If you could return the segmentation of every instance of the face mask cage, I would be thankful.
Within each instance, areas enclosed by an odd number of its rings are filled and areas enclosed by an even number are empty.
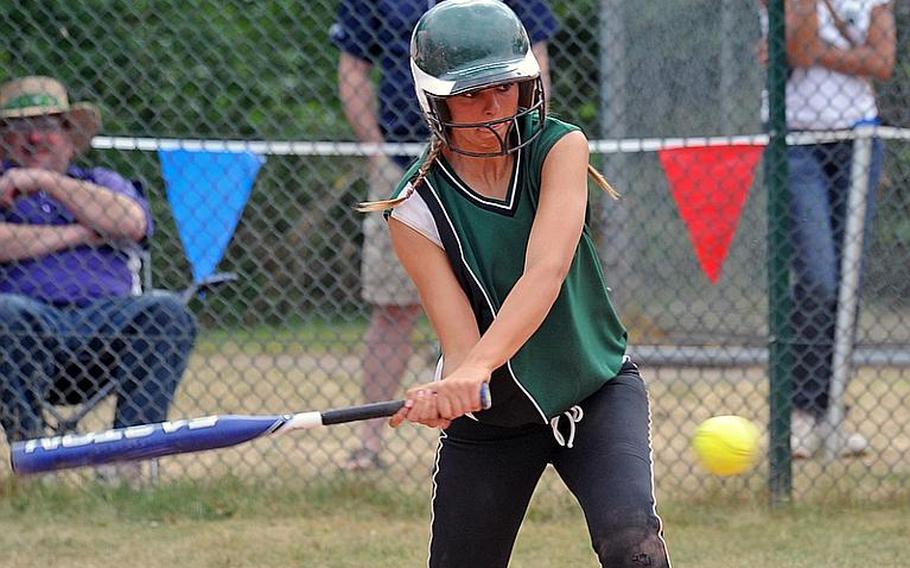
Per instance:
[[[429,107],[428,121],[435,134],[441,138],[446,145],[454,151],[471,157],[492,157],[510,154],[531,143],[541,132],[544,124],[546,111],[542,79],[536,78],[519,82],[518,111],[515,115],[496,120],[473,123],[454,122],[451,118],[446,98],[425,93]],[[500,147],[498,151],[488,152],[479,152],[462,148],[453,143],[451,132],[456,129],[475,129],[486,128],[497,138]],[[499,135],[493,127],[505,123],[512,123],[504,137]],[[481,86],[473,91],[489,88],[503,83]],[[533,123],[526,118],[537,114],[537,121]]]

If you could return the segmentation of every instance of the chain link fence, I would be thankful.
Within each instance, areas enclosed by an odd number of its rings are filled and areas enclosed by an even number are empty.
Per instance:
[[[375,146],[359,144],[371,134],[356,100],[396,85],[379,83],[384,60],[401,46],[375,23],[384,15],[409,28],[427,2],[366,1],[346,15],[335,0],[254,2],[238,0],[7,2],[0,8],[2,81],[36,74],[56,77],[69,88],[70,99],[98,104],[104,124],[80,164],[107,168],[142,183],[156,227],[143,252],[153,289],[180,291],[225,271],[238,277],[224,286],[186,296],[199,331],[168,416],[174,418],[219,414],[269,414],[354,404],[432,377],[438,352],[431,328],[421,317],[412,328],[408,309],[374,311],[363,297],[363,219],[352,207],[369,196],[370,174],[377,175]],[[701,470],[689,445],[697,423],[715,414],[739,414],[770,430],[771,358],[768,347],[779,338],[768,322],[776,301],[769,298],[769,243],[780,228],[768,200],[779,172],[761,158],[771,130],[761,118],[767,67],[761,61],[763,29],[758,2],[551,0],[548,10],[529,9],[531,2],[513,2],[549,53],[549,112],[582,126],[592,142],[592,157],[623,195],[618,203],[592,193],[592,215],[607,279],[631,336],[630,354],[640,361],[651,390],[655,473],[661,498],[681,500],[717,488],[761,494],[768,488],[768,459],[744,477],[720,480]],[[802,370],[822,383],[830,380],[832,360],[849,355],[845,393],[830,404],[848,409],[844,431],[864,436],[863,455],[828,461],[819,453],[792,463],[793,491],[798,498],[824,500],[834,493],[875,500],[906,492],[910,483],[910,340],[907,267],[910,263],[910,160],[910,63],[907,36],[910,14],[906,3],[895,3],[897,61],[890,79],[873,81],[880,116],[890,128],[875,132],[884,143],[874,216],[869,218],[863,269],[845,263],[843,272],[863,282],[854,342],[833,354],[835,323],[793,315],[787,342],[790,380]],[[437,433],[412,426],[383,433],[384,448],[376,457],[356,452],[374,433],[358,424],[219,451],[162,459],[156,469],[161,482],[232,475],[247,479],[358,479],[423,493],[432,463]],[[855,132],[836,123],[791,125],[791,130],[837,131],[844,143],[819,135],[790,139],[791,148],[815,148],[819,171],[848,176]],[[365,49],[348,61],[363,74],[339,74],[344,17],[380,35],[357,39]],[[137,354],[119,344],[108,361],[96,353],[92,385],[116,384],[109,394],[123,393],[118,364]],[[8,384],[32,335],[3,327],[4,378]],[[386,162],[422,147],[413,133],[387,128],[385,141],[404,146],[380,146]],[[78,423],[81,431],[110,427],[117,397],[107,396]],[[848,9],[856,3],[832,1],[860,46],[867,41],[868,20]],[[834,89],[821,106],[852,109],[856,96]],[[797,285],[801,267],[786,264],[787,289]],[[836,22],[819,1],[816,21],[829,28]],[[23,261],[4,256],[0,277]],[[822,33],[828,43],[840,45],[837,26]],[[796,67],[788,81],[809,81],[815,80]],[[400,101],[379,110],[393,113],[410,108]],[[819,419],[817,434],[828,414],[808,405]],[[405,361],[399,387],[395,361]],[[840,304],[859,288],[847,288]],[[129,404],[150,404],[141,396]]]

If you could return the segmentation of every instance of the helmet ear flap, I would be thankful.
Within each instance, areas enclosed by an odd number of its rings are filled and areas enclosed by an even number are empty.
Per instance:
[[[446,129],[446,125],[451,119],[451,115],[444,97],[441,97],[424,92],[424,96],[427,104],[426,113],[426,118],[432,131],[443,141],[447,141]]]
[[[535,108],[540,102],[545,108],[545,94],[543,90],[543,84],[541,79],[538,77],[533,79],[519,82],[519,96],[518,103],[520,109],[529,110]]]
[[[449,122],[452,120],[451,114],[445,97],[440,97],[428,94],[427,97],[433,112],[441,124]]]

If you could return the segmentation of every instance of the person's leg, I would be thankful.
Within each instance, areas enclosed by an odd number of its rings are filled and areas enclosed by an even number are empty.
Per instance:
[[[393,398],[401,388],[401,383],[414,350],[411,338],[417,322],[422,312],[420,306],[374,306],[369,326],[365,336],[366,350],[363,365],[364,378],[362,386],[363,398],[368,402],[387,400]],[[361,434],[363,447],[373,455],[378,455],[382,448],[383,433],[387,426],[383,419],[363,422]]]
[[[45,423],[42,412],[42,402],[47,397],[57,341],[58,329],[58,315],[53,307],[20,295],[0,294],[0,421],[9,442],[45,435]]]
[[[412,334],[422,312],[416,289],[395,255],[386,223],[379,214],[365,217],[363,225],[364,239],[361,270],[362,296],[371,308],[370,323],[364,337],[365,349],[362,364],[362,391],[365,401],[370,402],[389,399],[397,395],[413,353]],[[384,420],[364,421],[360,428],[360,447],[353,452],[344,468],[351,470],[366,469],[382,465],[379,456],[383,443],[383,433],[386,427]],[[392,160],[384,160],[371,167],[369,200],[387,199],[403,172]]]
[[[440,437],[433,480],[432,520],[428,564],[431,568],[503,568],[507,566],[519,528],[525,515],[530,499],[555,445],[549,428],[542,425],[513,429],[506,429],[483,425],[465,417],[454,422]]]
[[[793,407],[800,417],[814,421],[827,407],[827,384],[829,379],[834,320],[832,316],[836,304],[837,284],[837,267],[830,195],[830,180],[825,171],[825,165],[833,160],[833,145],[792,147],[788,149],[791,226],[793,290],[793,309],[791,315],[793,330]]]
[[[648,396],[644,383],[634,365],[627,363],[616,377],[579,405],[583,411],[583,418],[577,423],[573,446],[560,448],[553,462],[554,466],[583,509],[594,549],[603,566],[614,568],[669,568],[669,557],[662,533],[662,523],[656,512],[650,439],[650,416]]]
[[[78,327],[83,338],[82,350],[106,351],[114,354],[114,367],[109,371],[117,382],[118,399],[114,422],[116,428],[140,424],[164,421],[193,347],[197,330],[195,319],[176,295],[164,293],[153,293],[134,297],[110,299],[97,302],[88,308]]]

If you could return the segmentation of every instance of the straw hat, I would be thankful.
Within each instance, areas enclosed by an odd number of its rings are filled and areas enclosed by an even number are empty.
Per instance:
[[[72,126],[70,132],[77,154],[84,152],[90,145],[91,140],[100,129],[102,122],[100,109],[96,105],[85,102],[69,103],[66,89],[60,81],[46,76],[29,76],[10,81],[0,86],[0,131],[5,127],[7,119],[35,117],[45,115],[63,115]]]

